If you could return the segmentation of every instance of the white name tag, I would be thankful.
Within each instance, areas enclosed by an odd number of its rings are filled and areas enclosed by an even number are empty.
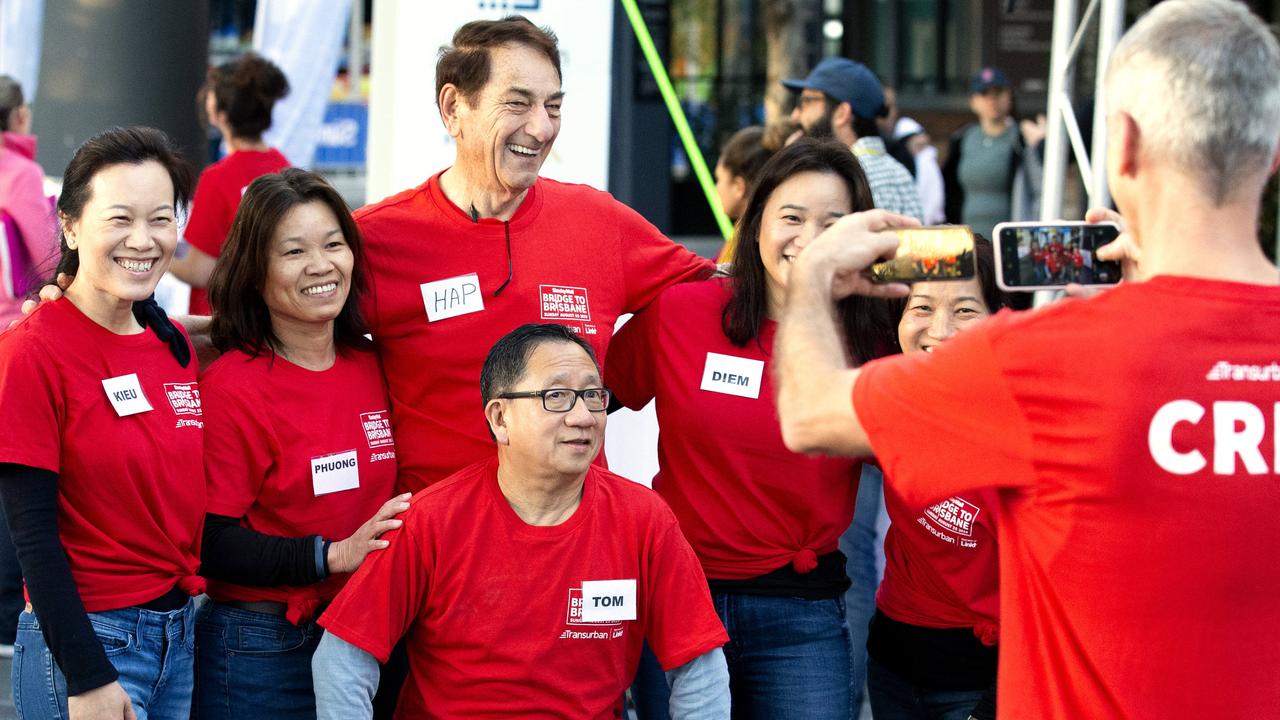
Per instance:
[[[582,613],[582,621],[587,623],[600,622],[616,622],[637,619],[636,586],[636,579],[593,581],[584,581],[582,585],[583,604]]]
[[[357,450],[350,451],[312,458],[311,463],[314,495],[319,496],[335,492],[358,488],[359,484]]]
[[[477,273],[469,274],[421,284],[420,288],[429,322],[433,322],[484,310],[483,300]]]
[[[102,380],[102,384],[111,403],[118,416],[123,417],[149,411],[153,409],[141,390],[139,379],[135,372],[130,374]]]
[[[759,398],[765,362],[756,360],[708,352],[700,388],[704,390],[754,399]]]

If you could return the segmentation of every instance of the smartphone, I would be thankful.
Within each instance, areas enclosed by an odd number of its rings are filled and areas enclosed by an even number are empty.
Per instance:
[[[1097,286],[1113,285],[1121,281],[1122,271],[1119,262],[1097,260],[1094,254],[1097,248],[1115,240],[1120,230],[1114,223],[1088,224],[1077,221],[1058,221],[1047,223],[1017,222],[1001,223],[994,228],[995,241],[994,246],[998,286],[1006,291],[1029,291],[1058,289],[1070,283]]]
[[[872,265],[869,270],[870,279],[876,283],[931,281],[942,280],[966,280],[975,276],[974,238],[970,227],[959,225],[899,229],[894,231],[901,243],[894,259]]]

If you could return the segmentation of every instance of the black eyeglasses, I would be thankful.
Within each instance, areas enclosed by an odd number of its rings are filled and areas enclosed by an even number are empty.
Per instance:
[[[587,409],[592,412],[602,412],[607,409],[610,397],[610,391],[604,387],[576,390],[565,388],[553,388],[537,391],[528,391],[503,393],[496,397],[503,399],[532,398],[537,397],[541,398],[544,409],[550,412],[561,413],[566,413],[572,410],[578,398],[582,398]]]

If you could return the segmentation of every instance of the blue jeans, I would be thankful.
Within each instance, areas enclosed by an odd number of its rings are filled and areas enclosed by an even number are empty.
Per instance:
[[[197,720],[226,720],[259,717],[275,720],[314,720],[316,713],[311,667],[311,659],[323,630],[313,622],[297,627],[282,617],[240,609],[211,601],[200,608],[196,621],[196,685],[193,717]]]
[[[864,689],[867,681],[866,668],[867,659],[866,644],[869,624],[875,611],[875,597],[883,572],[883,534],[878,531],[878,522],[883,504],[883,476],[878,468],[867,465],[862,470],[854,518],[851,525],[839,540],[839,548],[847,557],[847,571],[852,584],[845,594],[848,622],[852,646],[851,692],[856,713],[861,708]]]
[[[183,609],[167,612],[155,612],[131,607],[89,614],[89,620],[109,659],[119,674],[118,681],[130,698],[138,720],[185,720],[191,715],[194,606],[189,601]],[[64,720],[68,717],[66,681],[43,637],[38,619],[30,612],[23,612],[19,619],[12,670],[13,698],[19,720]]]
[[[723,647],[729,669],[733,719],[849,720],[854,710],[850,693],[850,644],[843,598],[819,600],[720,593],[712,595],[713,602],[731,640]],[[632,694],[641,720],[667,719],[667,685],[659,664],[646,646]]]
[[[868,664],[868,682],[870,701],[875,720],[966,720],[984,694],[985,690],[953,691],[928,690],[914,685],[870,658]]]

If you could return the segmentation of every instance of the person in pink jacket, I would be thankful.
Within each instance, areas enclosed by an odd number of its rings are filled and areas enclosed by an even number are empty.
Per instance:
[[[0,75],[0,129],[3,133],[0,145],[0,216],[5,225],[4,237],[0,241],[0,331],[20,317],[20,305],[27,289],[36,285],[38,270],[54,254],[52,205],[43,190],[43,171],[35,161],[36,137],[30,134],[31,110],[25,101],[20,84],[11,77]]]

